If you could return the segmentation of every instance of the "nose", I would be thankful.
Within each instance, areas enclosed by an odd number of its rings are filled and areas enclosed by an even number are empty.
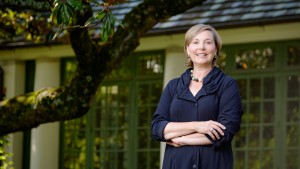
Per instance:
[[[199,47],[200,50],[204,50],[206,47],[205,48],[205,43],[199,43],[198,49]]]

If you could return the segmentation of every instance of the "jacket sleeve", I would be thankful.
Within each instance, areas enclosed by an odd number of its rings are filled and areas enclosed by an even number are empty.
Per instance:
[[[170,115],[169,117],[170,110],[170,106],[173,98],[173,94],[175,90],[176,83],[175,80],[173,80],[169,82],[163,91],[155,112],[154,112],[151,123],[151,133],[153,138],[159,141],[166,141],[163,134],[165,126],[170,122]]]
[[[239,131],[240,127],[241,119],[243,113],[242,106],[241,97],[239,91],[238,86],[235,80],[230,78],[229,79],[222,90],[222,91],[219,96],[219,112],[217,121],[224,125],[226,128],[224,131],[224,136],[220,137],[222,138],[218,140],[213,140],[210,136],[206,134],[206,135],[210,141],[212,141],[214,150],[219,148],[223,146],[221,145],[227,145],[227,143],[231,142],[235,134]]]

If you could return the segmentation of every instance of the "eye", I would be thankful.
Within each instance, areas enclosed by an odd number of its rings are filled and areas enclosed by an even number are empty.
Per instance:
[[[207,41],[204,43],[208,44],[212,44],[212,41]]]

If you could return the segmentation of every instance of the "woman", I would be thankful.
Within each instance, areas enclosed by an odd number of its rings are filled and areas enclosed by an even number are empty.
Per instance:
[[[216,60],[220,52],[222,44],[221,38],[214,28],[208,25],[199,24],[192,27],[186,32],[184,50],[187,56],[189,68],[178,78],[171,80],[165,88],[159,102],[151,123],[152,133],[153,138],[157,140],[166,142],[166,146],[163,164],[163,169],[233,169],[233,156],[231,144],[234,135],[239,131],[242,113],[242,108],[241,99],[236,81],[230,77],[224,74],[221,70],[216,67]]]

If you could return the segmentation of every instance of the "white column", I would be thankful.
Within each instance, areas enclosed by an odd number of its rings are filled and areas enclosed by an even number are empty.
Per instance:
[[[183,50],[183,47],[179,46],[174,46],[166,49],[165,60],[164,79],[164,83],[163,81],[164,87],[165,87],[170,80],[174,78],[178,77],[187,69],[186,64],[187,60]],[[165,143],[162,142],[161,145],[160,150],[161,148],[160,155],[161,167],[162,169],[162,165],[165,147]]]
[[[51,123],[43,124],[36,128],[32,129],[31,136],[31,146],[30,169],[58,169],[59,155],[59,122],[54,122],[56,123]],[[36,60],[35,81],[34,86],[34,90],[36,90],[47,87],[58,87],[60,84],[60,64],[59,59],[40,59]]]
[[[179,46],[174,46],[166,49],[165,60],[164,79],[164,86],[166,86],[168,82],[172,79],[176,77],[178,77],[187,69],[186,64],[187,60],[183,50],[183,47]]]
[[[4,72],[4,86],[6,89],[6,95],[4,99],[8,99],[14,97],[14,96],[24,94],[25,88],[25,66],[24,62],[20,61],[3,61],[0,63]],[[13,163],[13,167],[16,169],[22,169],[22,164],[23,142],[23,133],[21,132],[17,132],[9,135],[9,140],[11,145],[8,148],[8,152],[10,152],[13,154],[12,159]]]

